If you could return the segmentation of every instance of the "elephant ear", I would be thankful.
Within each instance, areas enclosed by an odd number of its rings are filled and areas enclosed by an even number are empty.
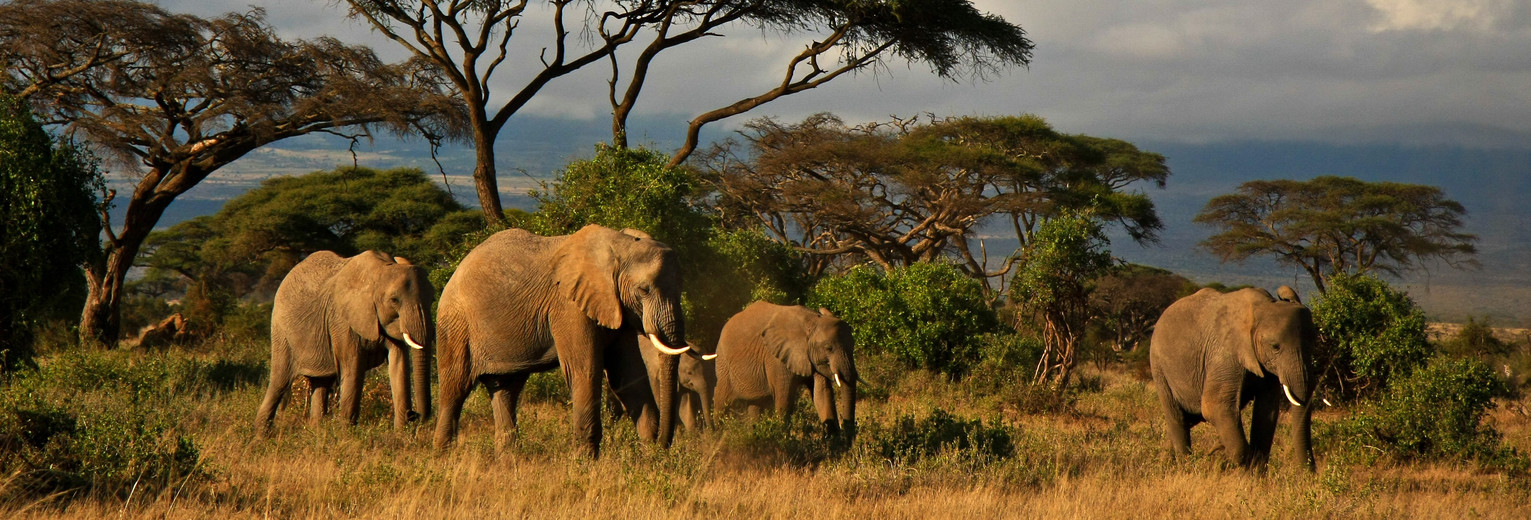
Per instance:
[[[787,366],[792,373],[801,377],[812,376],[813,370],[808,343],[812,325],[802,319],[779,309],[761,331],[761,341],[766,351],[771,353]]]
[[[1233,302],[1234,314],[1236,321],[1247,326],[1247,332],[1233,344],[1239,345],[1236,353],[1240,362],[1248,372],[1263,378],[1265,374],[1258,357],[1259,341],[1259,329],[1261,322],[1259,318],[1263,301],[1257,301],[1253,297]]]
[[[334,310],[352,331],[368,341],[378,341],[381,337],[381,325],[378,320],[378,304],[381,297],[382,282],[387,273],[386,269],[392,262],[390,258],[378,252],[370,250],[348,259],[331,280],[330,299]]]
[[[554,278],[561,294],[581,308],[588,317],[603,327],[611,329],[620,328],[623,320],[622,313],[616,282],[618,270],[617,258],[610,242],[611,238],[600,233],[601,227],[591,225],[568,237],[554,254]]]

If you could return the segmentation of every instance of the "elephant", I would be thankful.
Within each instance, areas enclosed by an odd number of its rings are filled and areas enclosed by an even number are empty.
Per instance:
[[[698,430],[713,427],[713,398],[717,380],[715,354],[708,356],[685,356],[680,359],[678,380],[679,418],[686,430]]]
[[[1174,302],[1161,314],[1152,334],[1149,357],[1153,383],[1166,418],[1168,444],[1172,458],[1190,455],[1189,428],[1204,420],[1216,429],[1227,457],[1235,464],[1258,471],[1266,468],[1283,400],[1300,409],[1294,410],[1292,453],[1299,464],[1313,470],[1310,416],[1305,408],[1314,390],[1312,357],[1317,346],[1318,333],[1310,310],[1300,303],[1294,291],[1286,287],[1279,291],[1286,299],[1277,299],[1263,289],[1248,288],[1224,294],[1208,287]],[[1241,410],[1252,401],[1254,405],[1249,438],[1245,440]]]
[[[757,414],[769,402],[777,414],[784,416],[792,414],[799,387],[809,385],[818,416],[830,434],[846,432],[853,436],[855,431],[856,386],[859,381],[854,361],[854,342],[851,328],[826,309],[813,310],[802,306],[786,306],[765,302],[755,302],[730,318],[723,328],[717,345],[715,407],[721,410],[737,401],[745,401],[751,414]]]
[[[681,280],[674,250],[641,232],[590,225],[570,235],[543,237],[518,228],[498,232],[468,253],[444,288],[438,312],[439,415],[433,445],[442,450],[455,439],[463,401],[476,384],[483,383],[491,395],[497,444],[515,430],[517,398],[530,374],[560,367],[571,391],[574,432],[584,454],[599,458],[602,369],[644,438],[669,447],[674,433],[677,357],[688,352],[681,308]]]
[[[435,292],[425,271],[406,260],[370,250],[346,259],[330,251],[316,251],[292,268],[280,284],[275,297],[271,322],[271,379],[256,417],[263,433],[270,429],[277,407],[282,403],[295,376],[304,376],[310,384],[309,403],[310,424],[316,424],[328,411],[328,395],[338,379],[340,390],[340,412],[351,425],[358,421],[361,390],[366,371],[387,361],[393,402],[393,427],[402,429],[412,418],[430,416],[429,364],[434,328],[430,310]]]

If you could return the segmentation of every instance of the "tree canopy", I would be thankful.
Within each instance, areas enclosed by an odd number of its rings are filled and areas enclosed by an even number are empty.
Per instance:
[[[96,238],[99,231],[96,195],[104,186],[101,174],[92,156],[67,142],[56,142],[20,100],[0,93],[0,230],[0,291],[0,374],[30,362],[33,351],[31,329],[50,312],[60,295],[69,292],[70,284],[80,282],[79,265],[97,251]]]
[[[1476,265],[1476,236],[1461,231],[1466,210],[1460,203],[1447,198],[1439,187],[1390,182],[1367,182],[1348,177],[1322,176],[1305,181],[1291,180],[1253,181],[1243,183],[1236,192],[1211,199],[1194,221],[1217,228],[1218,232],[1201,243],[1203,247],[1227,261],[1243,261],[1255,255],[1274,255],[1280,262],[1304,268],[1321,292],[1326,290],[1327,279],[1334,274],[1376,271],[1394,275],[1422,267],[1426,260],[1439,260],[1454,268]]]
[[[258,8],[213,19],[170,13],[152,4],[134,1],[21,0],[0,5],[0,63],[5,64],[5,90],[25,96],[47,123],[56,123],[129,169],[136,183],[119,227],[103,220],[105,254],[86,267],[90,291],[80,325],[81,334],[111,346],[118,336],[123,281],[141,245],[171,202],[214,172],[259,147],[282,139],[316,132],[339,133],[351,128],[353,138],[377,129],[442,136],[461,128],[461,105],[444,89],[437,70],[420,61],[384,64],[367,48],[344,45],[330,38],[290,42],[279,39]]]
[[[1037,116],[904,119],[850,127],[831,114],[818,114],[794,125],[770,119],[751,120],[740,136],[713,147],[703,162],[719,193],[717,205],[723,218],[733,226],[762,225],[774,238],[812,256],[815,274],[839,259],[853,263],[867,258],[885,268],[948,257],[956,259],[964,272],[985,282],[1008,273],[1042,220],[1066,211],[1082,211],[1101,221],[1118,223],[1137,241],[1153,241],[1162,224],[1148,196],[1132,188],[1144,184],[1162,186],[1169,173],[1163,157],[1119,140],[1061,134]],[[997,219],[1009,226],[1020,246],[997,268],[991,267],[981,225]]]

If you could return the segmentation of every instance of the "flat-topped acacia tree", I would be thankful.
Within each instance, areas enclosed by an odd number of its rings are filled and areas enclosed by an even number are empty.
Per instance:
[[[5,64],[4,88],[30,102],[43,118],[133,171],[136,182],[120,224],[112,225],[105,203],[100,211],[104,234],[101,253],[84,265],[90,290],[80,321],[81,336],[111,347],[118,340],[124,279],[146,237],[175,198],[250,151],[281,139],[319,132],[358,138],[377,130],[445,137],[461,126],[461,105],[444,87],[434,68],[421,61],[385,64],[368,49],[323,38],[312,41],[283,41],[265,22],[261,9],[209,19],[170,13],[154,5],[136,1],[20,0],[0,5],[0,63]],[[115,189],[103,195],[107,205],[116,199]]]

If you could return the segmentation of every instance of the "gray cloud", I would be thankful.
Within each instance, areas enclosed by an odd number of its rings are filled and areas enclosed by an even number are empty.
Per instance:
[[[1517,0],[1335,0],[1202,2],[1189,0],[1138,2],[1095,0],[974,0],[979,7],[1021,24],[1038,44],[1033,65],[980,82],[950,83],[931,76],[925,66],[894,62],[887,70],[866,72],[762,107],[748,116],[778,115],[789,119],[828,109],[853,120],[877,119],[892,114],[1040,114],[1064,131],[1159,141],[1210,142],[1225,140],[1311,140],[1357,143],[1445,144],[1490,147],[1531,147],[1531,27],[1531,5]],[[781,65],[807,40],[740,29],[707,43],[666,56],[657,65],[638,111],[676,119],[678,135],[687,116],[763,91],[782,79]],[[343,8],[321,1],[275,0],[261,3],[283,35],[305,37],[327,34],[372,46],[387,58],[403,58],[402,48],[343,16]],[[606,117],[606,68],[601,65],[560,80],[548,88],[526,109],[529,114],[587,119]],[[510,67],[500,73],[496,91],[507,95],[534,71],[538,52],[552,34],[539,18],[523,22]],[[163,2],[168,8],[208,15],[246,8],[247,1],[175,1]]]

